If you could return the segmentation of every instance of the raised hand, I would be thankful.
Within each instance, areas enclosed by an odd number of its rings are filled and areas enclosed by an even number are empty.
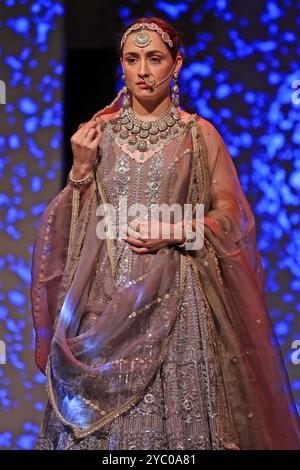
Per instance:
[[[71,138],[71,144],[73,155],[73,172],[78,179],[83,178],[90,172],[95,161],[97,153],[97,149],[101,136],[100,126],[99,122],[94,120],[83,124]]]

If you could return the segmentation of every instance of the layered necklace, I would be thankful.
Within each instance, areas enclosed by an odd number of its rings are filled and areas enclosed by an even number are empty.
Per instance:
[[[175,108],[172,103],[169,108],[160,119],[152,121],[146,121],[138,119],[134,114],[133,109],[130,107],[124,108],[122,107],[118,116],[111,121],[112,131],[117,142],[121,145],[126,145],[127,150],[133,152],[137,150],[140,152],[139,159],[142,161],[145,157],[145,153],[148,150],[156,150],[164,143],[168,143],[177,135],[184,130],[185,126],[184,122],[182,121],[177,108]]]

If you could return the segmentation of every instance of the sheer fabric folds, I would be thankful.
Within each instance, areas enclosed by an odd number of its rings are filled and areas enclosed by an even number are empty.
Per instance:
[[[70,182],[49,205],[44,213],[35,242],[32,271],[32,306],[36,337],[36,364],[46,376],[50,402],[57,418],[79,438],[91,435],[133,410],[157,380],[157,375],[169,352],[170,342],[177,328],[184,294],[192,275],[198,292],[205,309],[206,348],[202,332],[201,361],[216,385],[213,408],[208,408],[212,435],[218,436],[223,443],[242,449],[299,449],[299,422],[286,371],[264,298],[264,275],[256,243],[254,216],[243,192],[232,160],[220,135],[211,123],[194,114],[186,120],[184,131],[145,162],[139,164],[114,143],[109,123],[119,111],[112,107],[94,117],[102,125],[101,156],[94,183],[81,192],[79,202]],[[204,246],[197,250],[183,250],[174,245],[146,255],[134,254],[123,240],[101,239],[96,235],[102,220],[111,231],[112,223],[110,215],[99,215],[98,205],[107,202],[114,206],[118,215],[119,196],[126,196],[129,204],[181,204],[204,204]]]

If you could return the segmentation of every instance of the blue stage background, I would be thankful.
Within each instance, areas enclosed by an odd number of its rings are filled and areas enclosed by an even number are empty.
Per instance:
[[[297,40],[300,23],[300,3],[291,0],[242,2],[221,0],[193,1],[144,1],[132,0],[119,7],[119,14],[124,24],[139,16],[161,16],[174,21],[183,32],[186,58],[180,79],[181,106],[190,112],[195,112],[212,122],[223,136],[238,171],[243,188],[256,216],[258,245],[265,269],[267,301],[288,369],[300,413],[300,357],[292,343],[300,338],[300,210],[300,107],[293,83],[300,78],[300,44]],[[61,178],[63,109],[63,53],[61,39],[64,11],[63,2],[46,0],[26,1],[0,1],[0,50],[1,58],[0,79],[5,80],[7,89],[7,104],[0,105],[0,223],[1,235],[0,258],[0,344],[5,346],[0,357],[0,449],[32,449],[41,422],[45,399],[44,377],[36,369],[33,362],[34,337],[32,329],[29,298],[31,253],[35,229],[44,208],[59,191]]]

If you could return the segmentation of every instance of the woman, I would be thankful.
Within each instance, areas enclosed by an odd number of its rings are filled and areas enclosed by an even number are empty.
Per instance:
[[[121,39],[120,57],[126,85],[112,103],[79,128],[71,139],[74,160],[67,185],[46,209],[35,244],[33,262],[32,301],[34,322],[37,336],[36,361],[41,371],[46,373],[49,399],[36,449],[299,449],[299,423],[286,371],[265,303],[262,265],[256,245],[254,217],[240,185],[236,170],[220,135],[211,123],[196,115],[190,115],[179,107],[177,78],[183,63],[179,34],[172,26],[158,18],[142,18],[129,25]],[[190,203],[192,218],[161,220],[154,211],[155,204],[182,207]],[[201,231],[200,221],[204,222],[204,241],[199,245],[195,241]],[[121,206],[120,201],[130,207],[128,223]],[[158,237],[151,236],[149,220],[159,232]],[[199,218],[198,207],[204,207],[204,216]]]

